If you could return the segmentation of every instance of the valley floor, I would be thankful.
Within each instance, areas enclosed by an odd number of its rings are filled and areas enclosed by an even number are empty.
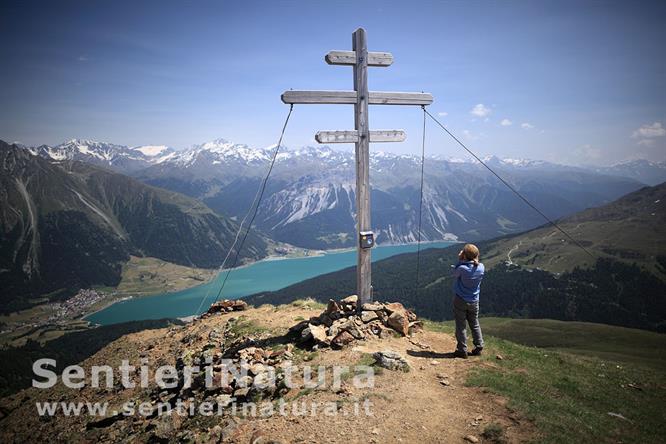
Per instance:
[[[123,299],[131,297],[143,297],[161,293],[175,292],[205,283],[217,275],[217,270],[202,269],[177,265],[154,258],[130,256],[130,261],[123,266],[121,281],[117,287],[100,287],[93,289],[81,289],[77,295],[64,302],[46,302],[22,311],[0,316],[0,324],[3,328],[0,332],[0,346],[21,346],[28,340],[44,342],[57,338],[67,333],[89,328],[89,323],[82,318]]]

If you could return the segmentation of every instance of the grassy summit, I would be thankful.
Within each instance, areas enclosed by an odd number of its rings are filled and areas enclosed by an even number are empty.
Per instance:
[[[541,435],[537,442],[567,443],[572,442],[663,442],[662,426],[666,423],[666,412],[663,408],[666,398],[666,356],[663,351],[666,344],[666,337],[660,334],[597,324],[543,320],[520,320],[485,318],[481,322],[487,341],[485,355],[470,370],[466,382],[469,386],[479,387],[507,398],[509,407],[525,415],[536,425]],[[446,334],[454,334],[452,323],[430,323],[426,328]]]

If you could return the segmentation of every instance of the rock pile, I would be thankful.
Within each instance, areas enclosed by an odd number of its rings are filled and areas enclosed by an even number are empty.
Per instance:
[[[405,337],[422,328],[422,323],[412,311],[408,310],[400,303],[385,303],[375,302],[362,304],[360,312],[357,310],[358,298],[355,294],[339,301],[329,300],[327,307],[320,315],[300,322],[290,328],[290,332],[299,336],[300,343],[314,342],[315,346],[329,346],[335,348],[341,348],[354,341],[368,339],[373,337],[382,338],[389,337],[394,331]]]
[[[185,347],[176,362],[179,380],[183,382],[183,371],[185,367],[197,366],[202,368],[212,366],[212,384],[206,384],[205,376],[203,372],[195,376],[190,387],[178,386],[169,397],[176,399],[189,396],[211,400],[224,408],[233,401],[255,400],[269,398],[285,393],[281,383],[285,375],[276,370],[293,358],[293,344],[288,343],[278,348],[270,349],[262,347],[258,339],[233,333],[240,320],[231,317],[222,331],[214,329],[209,332],[208,341],[204,341],[203,345],[193,350],[190,346]],[[237,375],[229,372],[230,368],[234,368]],[[166,397],[167,393],[163,392],[159,394]]]
[[[230,312],[235,311],[242,311],[247,309],[248,305],[245,301],[241,300],[224,300],[213,303],[208,310],[206,314],[210,314]]]

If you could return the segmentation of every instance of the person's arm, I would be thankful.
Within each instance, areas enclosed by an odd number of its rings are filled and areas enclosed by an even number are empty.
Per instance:
[[[465,265],[467,264],[463,263],[465,262],[459,261],[454,267],[452,271],[452,276],[455,278],[461,276],[464,271],[467,271],[464,266]]]

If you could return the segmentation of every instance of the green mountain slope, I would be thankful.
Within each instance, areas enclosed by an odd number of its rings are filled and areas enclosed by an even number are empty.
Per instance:
[[[630,194],[604,207],[586,211],[560,222],[566,226],[574,223],[589,229],[578,233],[577,238],[599,256],[592,265],[585,257],[567,267],[558,268],[549,263],[547,253],[537,253],[543,268],[538,268],[532,263],[528,266],[518,265],[511,254],[513,264],[501,259],[500,253],[506,255],[518,239],[542,239],[549,228],[541,228],[519,235],[478,243],[488,270],[482,286],[482,315],[488,315],[585,321],[662,331],[666,331],[666,282],[663,256],[665,240],[663,211],[649,206],[649,202],[661,201],[666,185],[660,185]],[[375,298],[381,300],[398,300],[415,309],[420,316],[438,320],[451,319],[452,281],[449,268],[455,262],[460,246],[422,251],[418,284],[415,275],[416,255],[412,253],[397,256],[378,262],[373,268],[373,285]],[[252,303],[285,303],[298,298],[311,297],[326,302],[331,294],[355,293],[355,267],[305,281],[278,291],[258,294],[246,299]],[[553,241],[551,249],[569,253],[573,259],[582,257],[569,245],[560,245]],[[611,254],[616,237],[618,242],[615,248],[623,253]],[[490,252],[494,255],[487,259],[484,252]],[[582,237],[585,232],[592,240]],[[550,255],[558,254],[548,249]]]
[[[636,264],[661,278],[666,280],[666,183],[651,187],[647,187],[627,195],[605,206],[589,209],[558,221],[558,224],[596,256]],[[519,235],[502,238],[492,242],[484,256],[484,262],[489,266],[505,261],[532,268],[538,267],[553,272],[570,271],[577,266],[585,267],[590,265],[593,261],[588,255],[552,226],[545,226]]]
[[[176,193],[148,186],[128,177],[79,162],[51,162],[0,141],[0,284],[3,289],[0,299],[2,312],[6,312],[25,307],[37,302],[34,298],[48,293],[49,298],[66,297],[79,288],[95,285],[116,286],[120,279],[121,265],[129,259],[129,255],[150,256],[182,265],[212,268],[220,265],[238,229],[235,223],[214,213],[200,202]],[[268,244],[263,237],[250,233],[242,253],[243,259],[256,259],[266,255]]]

